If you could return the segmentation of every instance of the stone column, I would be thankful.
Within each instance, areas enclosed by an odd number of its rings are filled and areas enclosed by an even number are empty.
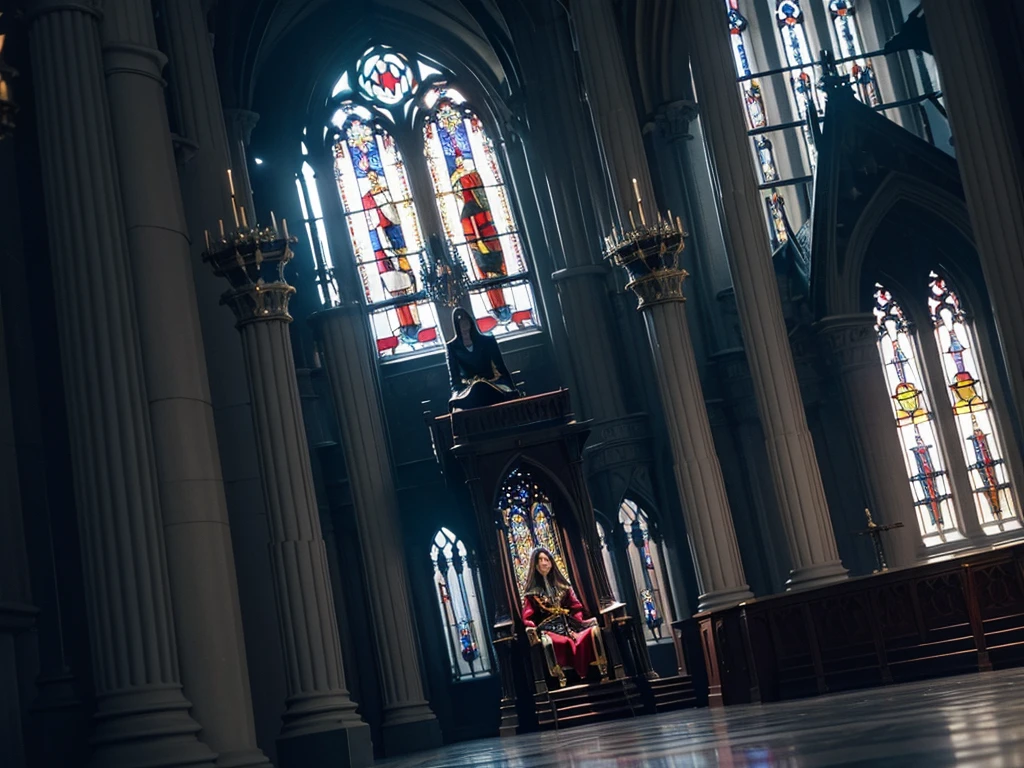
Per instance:
[[[254,416],[257,452],[267,506],[274,594],[286,656],[285,665],[288,696],[277,750],[281,768],[309,768],[368,765],[373,759],[369,729],[356,712],[347,692],[325,546],[321,530],[289,332],[288,300],[294,289],[284,281],[283,268],[292,255],[285,240],[270,236],[242,239],[233,235],[233,243],[217,242],[208,258],[217,274],[227,277],[232,286],[221,298],[234,311],[241,336]]]
[[[280,627],[266,597],[274,590],[266,539],[266,507],[259,470],[251,403],[239,335],[232,327],[230,310],[218,304],[224,285],[202,262],[205,229],[216,231],[218,218],[230,229],[233,223],[226,172],[231,162],[210,36],[205,20],[202,0],[175,0],[161,4],[165,24],[172,109],[176,111],[178,129],[186,141],[195,146],[195,153],[178,171],[191,245],[191,258],[225,493],[230,520],[256,724],[257,737],[269,754],[279,729],[287,688],[280,660],[288,652],[280,646]]]
[[[876,521],[887,524],[903,522],[904,528],[884,534],[887,558],[893,567],[913,565],[919,545],[919,531],[903,455],[896,429],[878,351],[874,317],[870,314],[827,317],[817,324],[817,332],[829,353],[831,364],[841,389],[843,404],[865,486],[866,503]]]
[[[325,366],[328,371],[353,498],[371,608],[373,635],[377,647],[383,696],[383,727],[385,755],[393,755],[441,745],[438,722],[425,699],[406,571],[406,559],[399,527],[398,503],[388,450],[387,436],[378,398],[374,354],[369,342],[369,329],[363,308],[357,304],[348,304],[318,313],[311,318],[322,341]]]
[[[192,718],[181,687],[150,426],[128,252],[108,107],[105,97],[96,4],[63,0],[37,0],[30,8],[30,39],[46,206],[68,410],[96,696],[94,766],[212,766],[216,755],[196,738],[201,726]]]
[[[1024,285],[1024,158],[1015,137],[1013,122],[1001,85],[1002,76],[988,25],[988,12],[981,0],[964,0],[954,3],[923,0],[928,31],[940,73],[973,232],[992,307],[1018,419],[1024,411],[1024,358],[1019,351],[1024,334],[1024,314],[1020,310],[1020,298]]]
[[[156,460],[175,622],[183,642],[179,644],[182,679],[196,717],[202,725],[202,740],[218,753],[218,766],[269,766],[269,762],[257,746],[235,569],[190,256],[190,247],[175,164],[161,74],[167,58],[158,50],[151,3],[146,0],[107,0],[101,30],[114,142],[124,199],[124,211]]]
[[[442,738],[437,720],[425,698],[406,568],[406,558],[400,530],[399,508],[388,447],[387,432],[379,400],[375,351],[360,294],[360,280],[340,198],[335,186],[332,160],[324,151],[311,156],[338,278],[337,282],[341,305],[315,314],[309,318],[321,343],[345,457],[371,609],[372,626],[380,670],[383,704],[383,734],[385,755],[394,755],[439,746]]]
[[[683,283],[688,274],[677,265],[678,252],[669,262],[633,279],[629,286],[636,294],[646,321],[666,423],[673,454],[677,488],[683,500],[683,511],[699,589],[698,611],[725,607],[753,597],[745,578],[722,473],[715,447],[686,317]],[[628,269],[638,263],[637,252],[626,245],[616,256],[616,260]],[[670,254],[676,248],[682,249],[681,234],[668,234],[663,242]]]
[[[252,132],[259,120],[259,114],[245,109],[225,109],[224,114],[227,133],[230,164],[233,170],[235,192],[237,204],[245,208],[249,223],[254,224],[256,215],[248,164],[247,151]]]
[[[639,190],[647,216],[656,215],[657,207],[636,111],[634,89],[629,79],[618,28],[611,0],[590,0],[573,6],[572,19],[578,37],[579,52],[591,110],[602,145],[602,154],[609,171],[614,203],[619,216],[625,216],[628,209],[638,213],[635,192]],[[633,188],[633,179],[637,180],[637,188]]]
[[[724,13],[719,4],[705,0],[686,0],[690,37],[691,65],[713,173],[722,205],[724,228],[743,335],[788,544],[792,565],[789,588],[814,586],[846,578],[846,571],[840,561],[810,431],[806,419],[775,280],[762,209],[735,78]]]
[[[687,273],[677,265],[678,252],[673,254],[673,265],[664,265],[647,276],[630,282],[644,315],[673,455],[677,488],[683,500],[684,515],[700,593],[698,611],[719,608],[753,597],[744,577],[736,536],[705,405],[686,314],[682,286]],[[646,220],[653,224],[658,210],[619,35],[610,0],[592,0],[573,15],[591,106],[618,210],[637,210],[636,193],[640,194]],[[627,269],[637,262],[638,252],[629,248]],[[669,249],[682,248],[681,235],[675,235]]]

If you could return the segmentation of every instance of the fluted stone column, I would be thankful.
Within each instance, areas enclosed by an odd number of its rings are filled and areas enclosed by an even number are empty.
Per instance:
[[[440,728],[424,694],[406,567],[406,559],[399,527],[398,503],[388,449],[387,437],[377,393],[375,361],[363,308],[358,303],[350,303],[318,313],[311,318],[321,339],[353,497],[371,612],[372,630],[379,660],[383,702],[383,733],[385,754],[394,755],[441,745]]]
[[[1020,297],[1024,288],[1024,151],[1016,141],[1011,114],[1001,84],[1002,76],[989,29],[989,12],[980,0],[962,0],[952,3],[941,0],[923,0],[928,32],[942,80],[942,90],[950,119],[959,169],[979,256],[994,315],[1018,419],[1024,412],[1024,355],[1019,354],[1024,332],[1024,313],[1020,309]]]
[[[279,729],[287,687],[279,659],[288,652],[280,644],[280,628],[266,597],[274,590],[266,541],[266,506],[259,471],[251,403],[239,335],[232,326],[230,310],[219,305],[223,284],[202,262],[205,228],[215,232],[220,218],[229,229],[233,224],[226,170],[232,166],[210,36],[205,19],[202,0],[175,0],[161,4],[166,37],[172,108],[176,111],[178,130],[196,151],[178,171],[190,241],[192,265],[225,493],[230,518],[258,740],[269,754]]]
[[[683,501],[684,516],[700,592],[698,611],[719,608],[753,597],[745,579],[722,475],[713,441],[686,316],[682,286],[687,273],[676,266],[656,270],[649,278],[630,282],[644,315],[673,455],[677,487]],[[593,0],[579,7],[573,15],[591,107],[602,146],[605,163],[619,209],[637,211],[636,192],[640,193],[647,222],[654,222],[658,210],[619,35],[610,0]]]
[[[725,234],[746,353],[754,382],[754,387],[792,563],[789,588],[815,586],[847,577],[839,557],[822,481],[804,409],[777,291],[763,214],[741,108],[723,8],[717,3],[704,0],[685,0],[693,76],[713,173],[721,199]]]
[[[248,162],[247,151],[252,132],[259,120],[259,114],[247,109],[224,109],[225,123],[227,132],[230,163],[233,170],[236,199],[237,204],[245,208],[249,223],[254,223],[256,214],[251,185]]]
[[[581,63],[587,85],[588,99],[602,145],[602,153],[610,172],[615,206],[620,216],[625,217],[628,209],[638,213],[635,192],[640,192],[646,215],[653,216],[657,210],[644,146],[636,113],[634,90],[629,78],[622,49],[621,39],[611,0],[587,0],[587,2],[573,5],[572,18],[577,33]],[[631,182],[637,180],[636,191]]]
[[[346,687],[326,550],[320,525],[289,330],[288,300],[294,289],[283,280],[283,266],[292,255],[283,240],[262,240],[259,251],[251,247],[241,255],[225,243],[217,243],[210,258],[216,273],[227,277],[232,286],[221,299],[233,309],[241,337],[254,417],[257,455],[267,505],[274,595],[286,656],[284,660],[288,695],[281,734],[276,745],[281,768],[309,768],[369,765],[373,758],[369,729],[356,712]]]
[[[636,294],[646,321],[666,423],[673,454],[677,488],[683,500],[683,511],[699,589],[698,611],[724,607],[753,597],[745,578],[723,478],[713,439],[688,327],[682,287],[688,273],[676,264],[662,266],[631,282],[629,286]],[[625,264],[618,255],[615,260],[628,268],[635,260]],[[618,253],[636,257],[628,248]],[[681,238],[675,235],[675,244],[667,243],[670,251]]]
[[[92,2],[39,0],[30,6],[30,38],[45,197],[69,419],[74,481],[83,553],[84,575],[97,707],[93,740],[96,766],[213,766],[215,754],[196,737],[201,726],[192,718],[181,687],[148,409],[117,168],[104,86],[97,10]]]
[[[345,457],[371,609],[372,629],[376,649],[383,704],[383,743],[385,755],[395,755],[438,746],[441,742],[439,723],[425,698],[399,518],[399,507],[388,448],[387,433],[377,387],[376,353],[360,295],[361,285],[341,201],[335,187],[333,162],[325,152],[311,156],[332,251],[335,255],[340,306],[316,313],[309,319],[320,340]]]
[[[891,393],[887,391],[878,351],[874,317],[870,314],[827,317],[817,324],[817,331],[829,353],[831,364],[841,388],[843,403],[865,485],[866,501],[876,521],[887,524],[902,522],[905,527],[883,534],[888,561],[897,568],[915,563],[920,540],[913,500],[890,404]]]
[[[161,73],[167,58],[158,50],[151,3],[147,0],[106,0],[101,30],[115,148],[119,166],[134,287],[167,550],[172,602],[178,633],[182,680],[202,730],[201,739],[218,753],[218,766],[270,766],[257,746],[235,569],[190,256],[190,247],[172,148]]]

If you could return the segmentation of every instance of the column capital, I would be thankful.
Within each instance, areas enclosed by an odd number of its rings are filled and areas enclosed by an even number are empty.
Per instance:
[[[226,278],[232,287],[221,296],[221,303],[230,306],[237,319],[236,327],[240,328],[253,322],[276,321],[291,322],[293,318],[289,313],[289,300],[296,290],[284,278],[284,268],[294,256],[289,244],[297,242],[297,238],[281,239],[268,228],[265,235],[254,231],[238,241],[231,243],[222,241],[215,244],[215,250],[203,254],[204,261],[210,263],[215,274]]]
[[[878,339],[874,316],[868,312],[863,314],[839,315],[824,318],[814,325],[816,334],[830,358],[831,362],[840,372],[872,365],[878,365],[879,361],[876,343]]]
[[[259,114],[250,110],[238,108],[229,108],[224,110],[225,121],[229,136],[240,139],[248,147],[252,132],[259,120],[260,116]]]
[[[671,143],[692,140],[694,135],[690,132],[690,124],[697,118],[699,111],[695,101],[687,99],[683,99],[665,103],[655,109],[655,124],[660,134]]]
[[[644,310],[654,305],[668,302],[685,301],[685,297],[683,293],[683,284],[689,273],[684,269],[662,269],[628,283],[626,287],[632,290],[638,298],[638,310]]]

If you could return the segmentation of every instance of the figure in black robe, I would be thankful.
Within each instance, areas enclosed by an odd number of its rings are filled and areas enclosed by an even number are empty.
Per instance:
[[[504,362],[497,342],[494,338],[480,333],[473,318],[465,309],[458,307],[453,312],[453,322],[456,336],[445,344],[451,381],[452,396],[449,402],[451,411],[484,407],[516,398],[520,395]]]

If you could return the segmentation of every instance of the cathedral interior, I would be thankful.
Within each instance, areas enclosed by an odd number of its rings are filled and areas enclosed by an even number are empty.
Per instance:
[[[593,748],[593,733],[678,741],[698,766],[726,726],[750,738],[851,712],[884,729],[856,691],[927,719],[963,701],[995,730],[1024,726],[1024,709],[1007,703],[1024,666],[1024,99],[1024,3],[1011,0],[9,0],[0,1],[0,230],[0,417],[0,767],[354,767],[370,765],[567,764]],[[827,765],[771,750],[722,765]],[[932,742],[921,747],[922,765],[956,764]],[[914,749],[911,731],[889,733],[893,748]],[[502,764],[501,751],[519,743],[523,756]]]

